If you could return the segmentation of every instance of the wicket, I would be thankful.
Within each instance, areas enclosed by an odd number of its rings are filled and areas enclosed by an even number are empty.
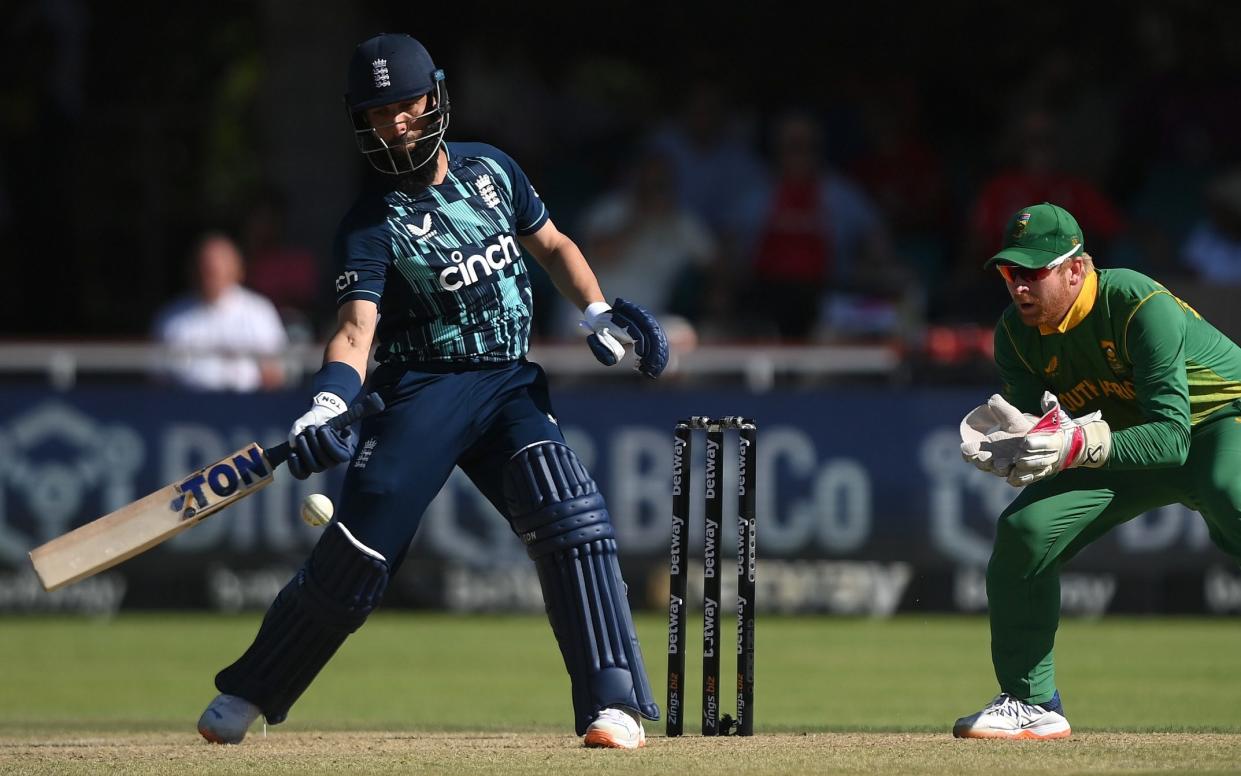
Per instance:
[[[702,736],[733,735],[753,735],[756,546],[755,471],[757,427],[753,420],[735,416],[714,419],[697,415],[675,425],[672,476],[672,527],[670,547],[670,575],[666,736],[673,737],[683,734],[685,686],[685,622],[688,575],[688,527],[691,499],[692,434],[696,430],[706,430],[706,456],[704,486],[704,582]],[[737,561],[737,720],[719,716],[719,608],[721,596],[720,536],[723,510],[721,454],[726,430],[738,430],[739,463],[738,476]]]

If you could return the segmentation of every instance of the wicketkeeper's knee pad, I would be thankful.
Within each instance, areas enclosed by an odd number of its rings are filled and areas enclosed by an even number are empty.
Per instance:
[[[284,721],[289,709],[348,636],[359,628],[378,604],[388,584],[389,565],[383,556],[360,542],[338,521],[327,528],[305,565],[281,591],[267,613],[253,644],[239,660],[216,675],[216,685],[220,692],[240,696],[260,707],[270,725]]]
[[[521,537],[536,565],[548,614],[572,682],[576,731],[580,736],[601,708],[620,705],[634,710],[651,720],[658,719],[659,711],[649,685],[618,562],[614,530],[603,499],[597,487],[571,449],[561,443],[543,442],[523,449],[508,462],[504,475],[504,493],[513,530]]]

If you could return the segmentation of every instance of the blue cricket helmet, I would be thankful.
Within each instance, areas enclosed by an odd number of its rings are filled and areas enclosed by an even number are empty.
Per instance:
[[[383,33],[368,39],[357,46],[349,64],[345,100],[359,149],[378,171],[389,174],[409,173],[433,160],[442,144],[449,120],[449,104],[443,70],[436,67],[428,51],[420,42],[405,34]],[[371,125],[365,113],[368,109],[415,99],[432,93],[425,112],[411,118],[409,124],[427,117],[435,118],[414,141],[396,143],[385,141],[377,130],[385,128]]]

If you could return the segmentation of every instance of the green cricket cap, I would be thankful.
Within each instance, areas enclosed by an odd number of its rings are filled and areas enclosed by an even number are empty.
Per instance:
[[[1005,229],[1003,248],[985,263],[984,268],[989,268],[1000,262],[1009,263],[1031,269],[1039,269],[1066,260],[1084,249],[1084,240],[1081,229],[1074,217],[1067,210],[1050,203],[1045,202],[1018,210],[1009,221]]]

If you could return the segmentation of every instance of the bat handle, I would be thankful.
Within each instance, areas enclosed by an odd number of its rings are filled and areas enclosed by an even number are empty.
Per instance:
[[[372,392],[365,395],[346,412],[331,419],[325,424],[337,431],[357,421],[376,414],[385,408],[384,401],[378,393]]]
[[[335,430],[340,430],[360,420],[378,413],[383,410],[385,406],[382,398],[378,393],[372,392],[365,395],[347,411],[327,421],[326,425]],[[265,455],[271,467],[276,467],[287,460],[291,452],[289,442],[285,441],[265,451]]]

